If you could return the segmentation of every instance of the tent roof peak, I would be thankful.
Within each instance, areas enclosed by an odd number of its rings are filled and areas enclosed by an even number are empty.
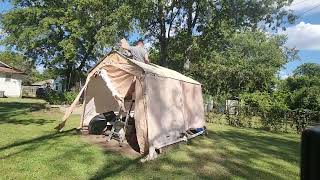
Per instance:
[[[105,62],[106,58],[113,54],[116,54],[120,56],[126,60],[141,68],[145,73],[149,74],[153,74],[160,77],[169,78],[178,80],[194,84],[202,85],[197,81],[193,80],[193,79],[182,74],[178,72],[152,63],[148,64],[147,64],[143,62],[137,61],[133,59],[127,57],[120,52],[114,50],[109,53],[92,68],[89,72],[90,72],[100,64],[104,62]]]

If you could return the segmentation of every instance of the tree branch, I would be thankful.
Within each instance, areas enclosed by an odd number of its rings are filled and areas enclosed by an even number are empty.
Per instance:
[[[168,33],[168,39],[170,39],[170,32],[174,21],[178,14],[179,16],[180,12],[181,9],[179,8],[177,12],[177,14],[176,12],[174,16],[172,15],[171,15],[171,19],[169,24]],[[172,10],[172,14],[173,14],[173,11],[174,7]]]
[[[82,69],[85,65],[86,61],[87,61],[89,56],[92,52],[94,48],[94,46],[95,46],[97,42],[94,40],[93,40],[87,50],[83,57],[83,59],[82,59],[80,64],[77,69],[77,70],[81,71]]]

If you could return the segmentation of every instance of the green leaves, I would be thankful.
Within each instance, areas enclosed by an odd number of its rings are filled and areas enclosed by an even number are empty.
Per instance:
[[[246,32],[244,33],[236,33],[229,39],[225,40],[228,45],[223,51],[206,51],[206,50],[197,52],[196,57],[200,57],[194,59],[190,74],[198,80],[203,83],[207,92],[217,96],[239,96],[239,94],[246,92],[253,92],[257,91],[264,92],[272,92],[272,90],[275,86],[277,73],[287,61],[286,54],[279,45],[277,37],[269,37],[261,32]]]
[[[305,128],[309,125],[319,121],[320,105],[320,65],[315,63],[307,63],[299,66],[294,72],[293,76],[283,80],[279,87],[279,91],[284,91],[287,95],[286,99],[285,97],[286,102],[291,110],[293,110],[290,116],[296,125],[297,130],[301,132]]]
[[[312,86],[310,87],[304,87],[293,92],[292,93],[290,97],[290,102],[289,102],[292,109],[296,109],[300,108],[303,109],[307,109],[315,111],[320,111],[320,86]]]
[[[294,71],[294,75],[297,76],[301,76],[316,77],[320,77],[320,64],[312,63],[306,63],[301,65]]]
[[[92,63],[96,62],[99,57],[105,54],[106,48],[110,48],[124,33],[129,31],[131,27],[132,15],[132,9],[125,1],[113,0],[79,0],[57,1],[48,0],[38,1],[16,0],[14,3],[14,9],[2,15],[2,24],[4,31],[8,34],[5,38],[2,43],[8,47],[20,51],[26,56],[34,59],[36,63],[45,65],[47,67],[60,68],[69,81],[70,77],[75,77],[70,82],[76,81],[78,72],[87,70]]]
[[[303,64],[296,69],[293,76],[286,79],[280,88],[288,92],[289,96],[287,101],[291,109],[308,109],[314,111],[320,111],[320,65],[313,63],[307,63]]]

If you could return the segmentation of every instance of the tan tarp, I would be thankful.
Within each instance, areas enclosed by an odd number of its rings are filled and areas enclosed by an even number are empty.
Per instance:
[[[84,93],[85,98],[83,112],[80,125],[84,127],[88,126],[92,118],[96,115],[104,112],[113,111],[117,111],[126,98],[130,97],[135,99],[134,112],[135,123],[138,143],[142,154],[155,149],[180,141],[184,139],[183,134],[190,128],[200,128],[204,126],[204,113],[201,87],[200,83],[175,71],[159,66],[152,64],[146,64],[127,58],[116,52],[112,52],[94,68],[89,74],[85,85],[80,93]],[[75,104],[79,101],[80,94],[79,95],[66,113],[61,124],[58,128],[62,128],[66,120],[71,113]]]
[[[85,95],[84,111],[83,118],[83,122],[82,126],[88,126],[92,118],[97,115],[106,112],[113,111],[115,112],[119,110],[119,105],[118,103],[112,94],[111,89],[110,91],[111,86],[116,90],[119,95],[123,100],[127,93],[130,87],[134,80],[134,76],[114,66],[110,65],[107,65],[101,68],[106,71],[111,82],[108,87],[104,81],[101,76],[97,75],[92,77],[87,87]]]
[[[148,151],[148,133],[147,124],[146,109],[147,107],[145,102],[146,100],[146,96],[144,96],[145,88],[145,82],[143,78],[137,78],[135,86],[135,93],[136,91],[135,98],[135,106],[134,110],[135,114],[134,113],[135,120],[136,118],[135,123],[137,138],[140,149],[140,153],[143,154]]]
[[[147,74],[145,78],[145,81],[148,86],[146,88],[146,103],[147,109],[148,131],[148,139],[150,144],[156,148],[160,148],[167,145],[171,142],[178,140],[181,136],[186,130],[185,122],[183,116],[183,103],[182,90],[180,81],[172,79],[154,76]]]

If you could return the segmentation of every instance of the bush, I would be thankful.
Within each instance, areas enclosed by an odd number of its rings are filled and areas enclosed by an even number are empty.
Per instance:
[[[272,94],[265,92],[246,93],[241,95],[241,100],[242,108],[241,106],[242,114],[242,115],[247,116],[257,116],[261,117],[261,122],[264,129],[269,130],[280,130],[285,123],[286,119],[286,115],[289,109],[285,102],[285,101],[287,94],[280,92],[280,91]]]
[[[320,120],[320,111],[314,111],[306,109],[295,109],[297,110],[293,110],[288,113],[288,119],[290,119],[291,123],[291,127],[295,127],[295,128],[297,132],[301,132],[307,127],[311,125],[311,126],[315,124],[319,124]]]
[[[49,91],[47,91],[45,97],[44,95],[44,99],[48,102],[53,105],[57,105],[70,104],[73,102],[76,97],[78,93],[79,92],[74,91],[64,92],[59,92],[51,90]]]
[[[68,92],[64,92],[64,97],[66,105],[67,104],[72,104],[72,103],[76,97],[79,92],[74,91],[70,91]]]
[[[291,109],[309,109],[315,111],[320,111],[320,87],[316,86],[311,86],[313,87],[305,87],[295,91],[292,94],[291,92],[290,101],[290,105]]]

